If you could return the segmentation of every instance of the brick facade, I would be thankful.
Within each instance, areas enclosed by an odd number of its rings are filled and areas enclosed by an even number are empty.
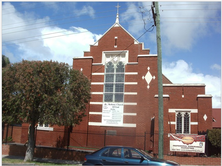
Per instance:
[[[73,59],[73,69],[80,70],[91,82],[91,98],[90,102],[87,106],[86,115],[80,125],[74,126],[71,131],[66,127],[53,126],[53,131],[46,131],[36,130],[36,145],[56,147],[68,146],[95,147],[101,147],[105,145],[121,145],[132,146],[143,149],[152,151],[158,154],[158,86],[157,55],[150,54],[150,49],[143,49],[143,43],[140,43],[123,28],[119,23],[115,23],[95,44],[90,46],[90,52],[84,52],[84,57]],[[190,134],[197,134],[208,129],[212,129],[212,96],[205,94],[205,84],[174,84],[167,78],[163,74],[163,82],[164,134],[164,154],[169,154],[169,133],[176,133],[176,113],[179,111],[189,111],[190,121]],[[125,67],[124,76],[124,101],[120,103],[123,104],[123,114],[121,114],[123,121],[121,125],[106,125],[101,121],[104,117],[103,111],[104,97],[105,66],[107,62],[112,60],[115,62],[117,57],[119,62],[123,59]],[[16,138],[16,142],[24,143],[27,141],[28,125],[24,123],[21,128],[21,138]]]
[[[84,58],[74,58],[73,63],[73,68],[82,71],[91,81],[91,88],[92,96],[85,120],[80,126],[76,127],[76,130],[87,130],[87,133],[103,133],[110,130],[113,130],[117,133],[133,135],[138,135],[136,136],[147,134],[145,144],[144,141],[144,137],[129,137],[127,140],[120,136],[109,136],[113,139],[112,141],[105,140],[112,144],[134,146],[140,148],[145,148],[147,150],[152,150],[158,154],[158,84],[157,61],[157,55],[151,55],[149,49],[144,49],[142,43],[138,43],[122,26],[116,23],[102,36],[102,38],[93,45],[90,46],[90,51],[84,53]],[[205,84],[174,84],[163,75],[163,85],[164,123],[164,154],[169,153],[169,142],[168,133],[176,133],[176,110],[191,110],[190,117],[190,134],[196,134],[200,131],[205,131],[212,128],[211,124],[212,122],[212,104],[210,95],[205,95]],[[127,53],[127,63],[125,63],[125,81],[124,92],[133,93],[135,94],[131,95],[124,94],[124,114],[133,113],[134,116],[123,115],[123,124],[135,124],[135,127],[118,126],[118,127],[102,125],[102,112],[104,100],[103,96],[104,88],[104,76],[105,70],[104,55],[107,52],[116,52],[116,55],[123,50]],[[87,136],[87,146],[101,146],[101,142],[104,142],[104,137],[100,135]],[[150,80],[149,84],[144,78],[149,71],[150,75]],[[153,129],[151,129],[151,123],[153,117],[155,119]],[[153,135],[150,130],[155,130]],[[115,38],[117,41],[115,44]]]

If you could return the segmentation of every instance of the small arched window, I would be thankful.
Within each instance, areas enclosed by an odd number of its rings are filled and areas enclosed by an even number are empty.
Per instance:
[[[182,111],[176,113],[176,133],[187,134],[191,133],[190,132],[190,112],[180,112]]]

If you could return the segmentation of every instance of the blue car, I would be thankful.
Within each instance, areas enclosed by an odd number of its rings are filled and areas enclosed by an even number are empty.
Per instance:
[[[145,151],[136,149],[137,148],[118,146],[108,146],[101,148],[102,149],[96,151],[91,154],[85,156],[84,163],[81,165],[153,165],[166,166],[179,165],[178,163],[171,161],[160,159],[154,158],[147,154]]]

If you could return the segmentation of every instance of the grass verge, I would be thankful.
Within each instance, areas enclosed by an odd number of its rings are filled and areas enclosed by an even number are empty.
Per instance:
[[[32,164],[36,166],[43,166],[48,165],[46,166],[53,165],[51,166],[57,165],[61,166],[63,165],[67,165],[65,166],[70,165],[74,165],[72,164],[66,164],[52,163],[45,163],[36,161],[24,162],[24,160],[20,159],[3,158],[2,159],[2,164],[22,164],[20,165],[25,164],[23,165],[28,164]]]

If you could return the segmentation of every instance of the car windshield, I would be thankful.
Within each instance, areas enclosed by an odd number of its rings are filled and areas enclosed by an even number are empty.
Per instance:
[[[138,151],[144,155],[149,159],[150,158],[152,158],[152,156],[151,156],[146,152],[142,150],[137,149]]]

